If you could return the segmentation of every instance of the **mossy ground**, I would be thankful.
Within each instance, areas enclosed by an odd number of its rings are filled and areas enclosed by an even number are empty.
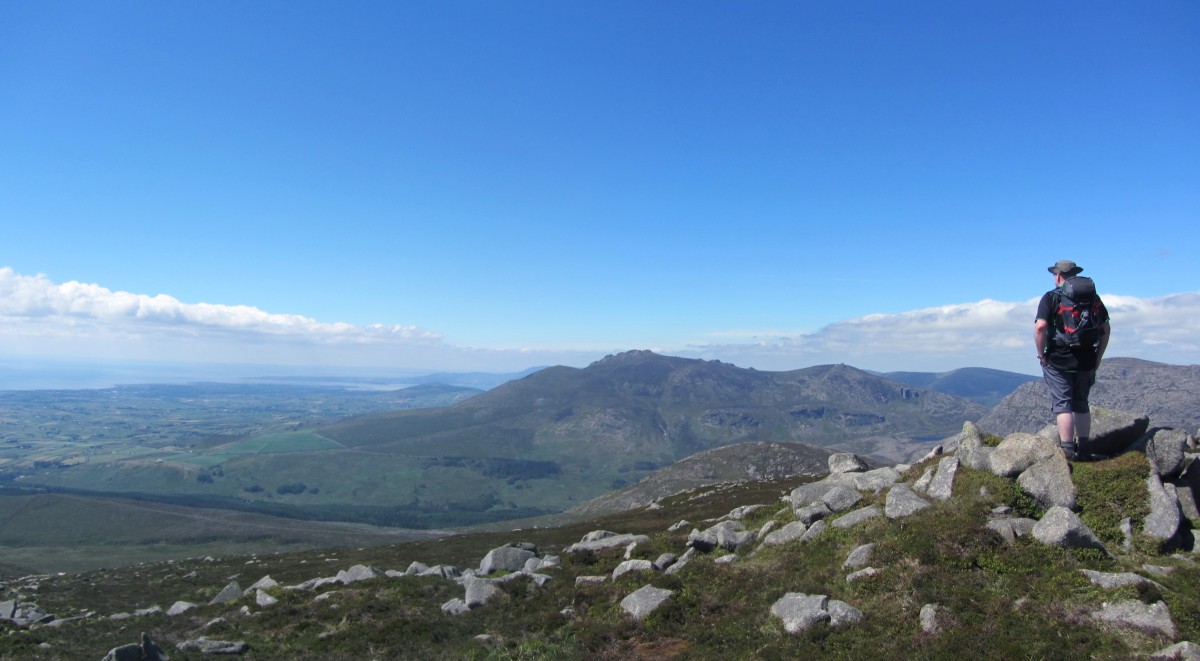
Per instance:
[[[1010,545],[984,526],[993,508],[1008,504],[1016,514],[1037,515],[1037,506],[1008,480],[960,467],[952,498],[904,519],[877,518],[847,530],[832,529],[815,541],[765,548],[726,566],[713,563],[716,553],[699,556],[677,575],[630,573],[613,582],[575,585],[576,576],[609,574],[623,559],[621,550],[565,556],[552,581],[539,589],[526,579],[504,584],[500,598],[463,616],[444,615],[439,606],[464,592],[454,582],[430,577],[382,579],[328,588],[334,594],[318,602],[313,593],[272,589],[280,604],[260,610],[247,598],[228,606],[202,606],[182,615],[110,621],[106,615],[157,604],[167,609],[177,599],[204,603],[234,576],[245,587],[267,573],[285,585],[332,574],[358,563],[402,571],[410,561],[475,566],[489,549],[509,541],[533,541],[552,554],[594,528],[651,534],[651,540],[635,549],[633,556],[653,560],[663,552],[683,553],[689,527],[666,533],[671,524],[686,517],[696,528],[742,504],[765,503],[745,523],[753,529],[771,520],[790,521],[779,500],[794,482],[751,483],[668,499],[661,509],[634,512],[563,528],[459,536],[391,547],[174,563],[44,578],[31,598],[60,617],[91,609],[97,616],[55,629],[9,630],[0,636],[0,659],[98,659],[110,648],[136,641],[143,630],[167,648],[174,660],[200,657],[173,649],[174,643],[202,636],[250,643],[247,659],[441,659],[723,659],[734,658],[929,659],[1126,658],[1173,643],[1158,635],[1100,627],[1089,616],[1102,602],[1129,599],[1167,602],[1180,639],[1200,640],[1200,563],[1140,547],[1114,556],[1057,549],[1024,538]],[[1082,517],[1108,545],[1120,548],[1112,528],[1124,515],[1140,522],[1147,466],[1139,454],[1073,467]],[[837,629],[822,626],[790,635],[768,611],[787,592],[817,593],[845,601],[867,614],[862,623]],[[1094,587],[1079,570],[1140,571],[1145,563],[1173,568],[1170,574],[1151,576],[1163,586],[1106,590]],[[642,622],[621,612],[621,599],[646,583],[674,591],[674,597]],[[873,577],[847,583],[843,562],[852,549],[868,541],[877,544],[869,564],[882,570]],[[940,635],[923,634],[917,617],[922,606],[931,602],[944,607]],[[905,477],[914,478],[925,469],[921,464]],[[254,616],[237,612],[249,602]],[[882,494],[864,501],[882,505]]]

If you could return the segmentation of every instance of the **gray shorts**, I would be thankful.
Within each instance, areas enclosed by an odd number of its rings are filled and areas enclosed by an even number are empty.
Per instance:
[[[1050,393],[1052,402],[1052,413],[1056,414],[1068,412],[1079,413],[1090,413],[1089,400],[1089,393],[1095,381],[1095,370],[1090,370],[1074,372],[1065,372],[1046,364],[1043,368],[1043,379]]]

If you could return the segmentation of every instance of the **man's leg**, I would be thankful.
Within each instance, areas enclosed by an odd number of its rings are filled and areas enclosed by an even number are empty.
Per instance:
[[[1044,365],[1043,370],[1044,381],[1051,396],[1052,412],[1056,417],[1056,424],[1059,435],[1059,443],[1068,460],[1074,460],[1076,452],[1075,443],[1075,423],[1072,411],[1072,382],[1068,375],[1049,365]]]
[[[1057,413],[1056,420],[1060,441],[1060,445],[1065,448],[1074,445],[1074,441],[1076,429],[1075,414],[1069,412]]]

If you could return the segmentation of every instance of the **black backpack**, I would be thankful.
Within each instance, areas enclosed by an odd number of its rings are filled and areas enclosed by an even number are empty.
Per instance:
[[[1074,348],[1079,347],[1093,348],[1097,346],[1100,336],[1100,326],[1103,322],[1100,303],[1093,280],[1082,276],[1076,276],[1066,279],[1057,292],[1057,314],[1055,326],[1055,339],[1058,344]]]

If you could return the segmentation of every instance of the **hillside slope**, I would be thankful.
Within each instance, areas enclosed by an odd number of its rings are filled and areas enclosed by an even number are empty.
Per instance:
[[[1100,407],[1148,415],[1156,426],[1178,428],[1194,433],[1200,426],[1200,365],[1180,366],[1129,358],[1107,358],[1102,363],[1091,396],[1091,405]],[[1017,431],[1034,432],[1053,422],[1048,391],[1042,381],[1038,380],[1021,386],[977,422],[979,426],[990,433],[1005,435]]]

